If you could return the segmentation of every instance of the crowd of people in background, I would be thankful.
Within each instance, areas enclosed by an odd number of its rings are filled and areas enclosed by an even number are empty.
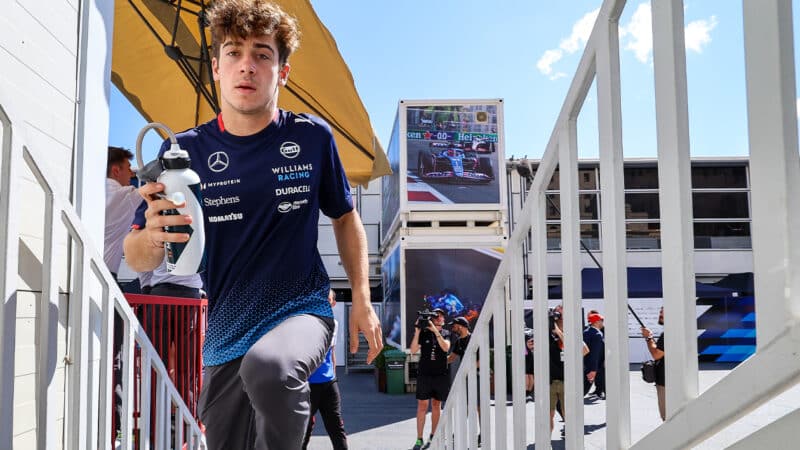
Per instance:
[[[425,445],[424,430],[427,412],[430,406],[432,422],[428,440],[432,439],[439,422],[440,410],[448,396],[451,380],[447,375],[447,364],[451,365],[451,372],[456,372],[471,338],[469,321],[463,317],[456,317],[449,324],[449,331],[444,327],[446,314],[444,310],[437,308],[432,311],[437,316],[430,320],[418,319],[415,325],[415,331],[410,347],[411,354],[420,353],[417,378],[416,397],[418,401],[417,416],[417,437],[413,449],[420,449]],[[587,316],[587,325],[583,332],[582,352],[584,365],[583,395],[601,400],[605,399],[605,363],[604,318],[597,310],[590,310]],[[564,362],[563,308],[558,306],[550,310],[549,356],[550,388],[550,406],[551,432],[554,426],[556,412],[565,419]],[[532,329],[525,329],[525,388],[528,401],[534,401],[534,357],[535,345]]]

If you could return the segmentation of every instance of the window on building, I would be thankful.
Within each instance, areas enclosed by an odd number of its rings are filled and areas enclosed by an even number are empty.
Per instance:
[[[599,223],[588,223],[586,224],[581,224],[581,241],[591,250],[599,250]],[[548,250],[561,250],[561,243],[560,224],[549,223],[546,225],[547,229],[547,242]]]
[[[749,213],[748,196],[747,192],[693,192],[693,211],[695,219],[714,218],[749,218]]]
[[[747,249],[751,248],[750,223],[746,222],[694,222],[694,244],[696,249]]]
[[[578,176],[579,190],[594,190],[598,189],[597,176],[597,172],[595,168],[581,168],[578,172]],[[560,183],[559,170],[556,169],[546,190],[555,191],[560,190]]]
[[[579,212],[581,220],[599,220],[598,203],[598,194],[579,194]],[[547,220],[559,220],[561,207],[559,194],[546,194],[547,196],[552,202],[548,201],[546,216]]]
[[[660,219],[659,202],[659,197],[656,191],[651,193],[625,193],[625,199],[626,219]]]
[[[660,223],[656,222],[628,222],[626,225],[626,243],[627,249],[661,249],[660,238]]]
[[[716,188],[720,189],[743,188],[748,188],[746,166],[719,167],[709,166],[696,166],[691,169],[692,187],[696,189]]]
[[[624,183],[625,189],[658,189],[658,172],[656,167],[634,167],[624,167]]]

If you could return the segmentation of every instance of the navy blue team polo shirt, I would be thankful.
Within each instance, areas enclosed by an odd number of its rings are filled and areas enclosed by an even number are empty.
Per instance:
[[[349,187],[330,128],[319,118],[280,110],[275,120],[261,132],[250,136],[236,136],[226,132],[219,118],[177,135],[180,146],[189,152],[192,169],[200,175],[206,238],[206,269],[202,276],[209,299],[209,324],[203,351],[204,364],[210,366],[223,364],[244,355],[257,340],[288,317],[301,314],[334,317],[328,301],[329,280],[317,248],[319,210],[331,218],[339,218],[353,209]],[[133,226],[144,226],[144,208],[139,208]],[[162,145],[161,154],[170,146],[168,141]]]

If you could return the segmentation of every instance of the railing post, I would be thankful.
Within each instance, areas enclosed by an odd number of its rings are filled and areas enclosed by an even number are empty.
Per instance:
[[[453,438],[454,448],[466,448],[467,432],[466,421],[468,412],[466,408],[466,378],[462,372],[456,379],[454,386],[456,388],[454,394],[453,414],[451,414],[453,426]],[[452,436],[449,432],[446,437]],[[449,417],[447,423],[451,422]]]
[[[531,236],[532,252],[529,265],[534,276],[533,293],[534,306],[533,310],[534,330],[536,350],[534,354],[535,390],[535,434],[536,448],[545,449],[549,448],[551,435],[550,424],[549,395],[550,391],[549,348],[550,333],[548,322],[548,279],[546,259],[547,253],[544,189],[553,173],[552,166],[549,170],[541,167],[537,172],[534,184],[530,191],[527,202],[532,202]]]
[[[478,391],[476,383],[476,376],[477,372],[470,370],[467,375],[467,403],[468,425],[468,444],[469,448],[477,448],[477,435],[481,432],[478,428]],[[476,352],[464,353],[467,361],[468,367],[474,368],[476,359]]]
[[[42,291],[40,299],[36,302],[37,332],[36,393],[38,401],[36,405],[37,415],[37,448],[42,449],[53,449],[57,443],[56,419],[57,387],[53,384],[57,363],[57,347],[59,296],[56,272],[54,265],[55,239],[55,215],[60,216],[60,207],[56,206],[55,197],[51,187],[30,156],[23,150],[23,157],[44,192],[44,209],[43,248],[41,269],[42,273]]]
[[[112,418],[114,414],[114,392],[113,361],[114,355],[113,351],[114,313],[114,298],[111,294],[107,280],[100,276],[98,271],[98,277],[102,286],[101,307],[102,329],[102,337],[100,345],[101,359],[99,391],[100,399],[99,420],[100,424],[99,443],[99,448],[111,449],[113,439]]]
[[[72,233],[70,233],[76,244],[74,271],[75,279],[73,295],[70,299],[68,330],[69,336],[69,347],[68,354],[71,362],[68,366],[68,402],[66,406],[65,423],[65,433],[69,442],[66,447],[73,450],[88,448],[88,407],[89,397],[88,393],[89,325],[89,311],[88,274],[89,260],[85,243]]]
[[[601,225],[603,269],[603,297],[605,313],[606,389],[606,418],[607,422],[606,447],[610,449],[629,448],[631,441],[628,312],[626,242],[622,126],[618,12],[609,17],[603,15],[605,10],[601,9],[598,23],[601,28],[596,45],[596,81],[598,104],[598,119],[601,199]]]
[[[494,303],[495,308],[493,312],[494,324],[494,376],[495,398],[495,429],[497,433],[494,449],[503,450],[507,447],[506,435],[507,419],[507,409],[505,405],[505,400],[507,395],[506,346],[506,300],[505,288],[507,282],[500,285],[491,295],[498,297]]]
[[[139,393],[140,417],[139,425],[140,433],[139,439],[141,443],[141,448],[146,449],[150,449],[153,444],[150,439],[151,428],[155,429],[151,423],[150,419],[152,415],[151,411],[151,407],[158,407],[155,405],[151,405],[151,393],[153,389],[151,358],[149,350],[142,348],[140,351],[140,359],[141,363],[140,376],[141,376]]]
[[[526,349],[524,335],[524,318],[523,301],[524,293],[523,286],[525,282],[522,265],[523,245],[524,239],[517,242],[511,242],[507,250],[510,263],[510,300],[511,320],[510,326],[512,383],[513,448],[525,448],[526,430],[525,366],[524,353]]]
[[[132,415],[134,408],[134,388],[135,378],[134,374],[135,354],[134,345],[135,347],[134,327],[129,318],[124,314],[119,314],[123,317],[122,324],[124,331],[120,358],[122,362],[121,378],[120,382],[122,391],[120,419],[120,426],[123,448],[130,448],[133,444],[133,431],[134,427]],[[140,397],[149,396],[149,391],[147,392],[140,392]],[[149,417],[141,419],[149,421]],[[141,349],[143,354],[144,348]]]
[[[5,264],[0,275],[0,293],[3,297],[0,301],[0,410],[5,411],[0,416],[0,448],[13,448],[13,414],[7,412],[14,409],[15,344],[16,324],[18,253],[19,249],[17,227],[18,206],[20,202],[18,186],[18,174],[21,150],[12,139],[13,128],[10,119],[4,110],[0,105],[0,126],[2,126],[2,159],[0,163],[0,216],[6,218],[0,221],[0,254]]]
[[[480,363],[480,367],[478,367],[479,379],[479,404],[483,412],[480,418],[480,427],[483,445],[491,445],[492,440],[491,421],[490,394],[490,381],[491,383],[490,368],[489,329],[487,320],[487,325],[479,330],[477,336],[479,347],[478,355]],[[492,292],[490,292],[490,296],[487,300],[487,303],[491,297]]]
[[[683,5],[681,0],[652,1],[653,47],[657,133],[660,216],[662,247],[661,255],[665,317],[666,406],[668,418],[698,395],[697,327],[696,320],[696,294],[694,268],[693,215],[692,208],[687,89]]]
[[[789,322],[800,320],[800,179],[800,164],[798,160],[797,119],[792,2],[788,0],[745,0],[743,4],[750,160],[752,227],[752,240],[755,280],[756,304],[757,346],[759,350],[771,342]]]
[[[570,118],[559,131],[559,165],[561,216],[561,229],[563,302],[564,368],[565,414],[566,442],[568,448],[583,448],[583,426],[584,422],[583,395],[582,310],[582,294],[579,211],[578,196],[577,127],[576,118]]]

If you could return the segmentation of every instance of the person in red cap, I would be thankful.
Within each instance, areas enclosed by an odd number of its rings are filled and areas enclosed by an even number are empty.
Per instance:
[[[601,330],[604,325],[604,317],[596,311],[592,310],[588,316],[589,325],[584,331],[583,336],[583,340],[589,349],[589,353],[584,356],[584,395],[588,394],[590,389],[593,384],[595,385],[595,395],[600,398],[605,398],[604,385],[605,359],[604,348],[604,336]]]

